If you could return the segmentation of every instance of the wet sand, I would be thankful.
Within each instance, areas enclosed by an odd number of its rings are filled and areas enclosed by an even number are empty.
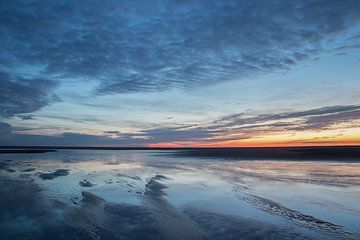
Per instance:
[[[170,157],[169,152],[149,151],[89,151],[59,150],[61,151],[35,155],[31,154],[0,155],[0,239],[72,239],[360,239],[360,209],[358,203],[360,199],[360,163],[332,161],[253,161],[226,161],[215,158]]]

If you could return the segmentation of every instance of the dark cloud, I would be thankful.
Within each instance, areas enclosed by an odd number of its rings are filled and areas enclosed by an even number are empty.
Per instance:
[[[23,115],[19,116],[22,120],[30,120],[37,119],[32,115]]]
[[[97,94],[122,93],[145,91],[158,91],[175,87],[185,88],[204,85],[271,71],[290,68],[299,61],[311,57],[319,51],[323,40],[329,40],[359,21],[360,1],[228,1],[67,1],[14,1],[3,1],[0,6],[0,57],[1,67],[11,68],[17,66],[36,64],[45,67],[41,74],[50,77],[55,76],[60,80],[70,77],[83,81],[94,79],[101,81]]]
[[[113,131],[104,131],[105,134],[117,134],[115,135],[121,134],[120,131],[115,130]]]
[[[27,113],[31,113],[36,111],[54,102],[60,101],[60,98],[56,95],[51,93],[57,84],[54,81],[36,78],[28,79],[23,78],[19,77],[14,77],[6,73],[0,72],[0,117],[7,118],[12,117],[19,114]]]

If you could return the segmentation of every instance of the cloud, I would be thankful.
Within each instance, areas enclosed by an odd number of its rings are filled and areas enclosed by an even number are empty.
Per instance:
[[[347,45],[339,47],[338,47],[334,50],[347,50],[356,49],[360,49],[360,44],[354,44],[352,45]]]
[[[140,146],[143,144],[136,140],[129,139],[125,141],[110,138],[106,136],[102,136],[69,132],[65,132],[59,135],[51,136],[44,135],[26,134],[17,133],[11,130],[11,125],[2,125],[5,123],[0,123],[0,134],[6,131],[7,135],[0,135],[0,145],[7,146]]]
[[[354,35],[348,38],[347,40],[350,41],[356,40],[360,40],[360,34],[355,34],[357,35]]]
[[[161,127],[148,129],[140,131],[136,133],[124,133],[117,131],[106,131],[103,133],[113,136],[117,137],[119,139],[143,139],[144,143],[151,144],[149,143],[154,143],[180,141],[190,141],[203,140],[207,138],[211,137],[211,135],[207,129],[203,129],[199,127],[179,126],[181,127]]]
[[[229,126],[249,124],[253,124],[265,122],[269,121],[289,119],[306,117],[309,118],[315,118],[320,117],[326,115],[326,116],[331,115],[342,113],[346,113],[360,110],[360,106],[353,105],[349,105],[345,106],[330,106],[302,111],[286,112],[275,114],[266,114],[258,115],[254,117],[245,117],[246,115],[245,113],[235,114],[229,115],[221,118],[213,122],[222,126]]]
[[[340,52],[340,53],[335,54],[335,56],[346,56],[348,54],[344,52]]]
[[[302,126],[294,128],[292,128],[296,130],[313,129],[325,129],[331,126],[331,125],[338,124],[346,122],[350,122],[355,121],[360,119],[360,106],[357,107],[359,108],[349,111],[344,111],[334,112],[329,114],[325,114],[316,116],[309,116],[303,124]]]
[[[12,132],[12,128],[10,124],[2,122],[0,122],[0,138],[6,138],[10,136]]]
[[[203,140],[210,135],[204,130],[197,128],[193,129],[183,129],[182,127],[174,128],[157,128],[145,130],[138,133],[122,133],[118,131],[105,131],[103,135],[95,135],[70,132],[65,132],[61,134],[52,136],[17,133],[16,130],[25,130],[17,127],[13,127],[9,124],[0,122],[0,132],[4,136],[0,138],[0,145],[15,145],[19,146],[23,145],[44,146],[145,146],[149,144],[158,143],[166,141],[182,141]]]
[[[230,115],[220,118],[212,123],[209,128],[223,133],[228,132],[253,133],[257,134],[270,132],[292,131],[315,130],[323,130],[332,127],[333,125],[360,120],[360,106],[354,105],[348,105],[346,106],[331,106],[313,109],[302,111],[286,112],[274,114],[263,114],[249,117],[244,113]]]
[[[205,143],[209,144],[223,141],[249,139],[260,137],[269,134],[276,134],[284,132],[292,132],[292,133],[310,130],[314,131],[328,129],[337,124],[349,124],[353,123],[360,127],[360,106],[333,106],[325,107],[303,111],[287,112],[276,114],[260,115],[252,117],[246,117],[247,113],[236,114],[224,117],[205,126],[198,126],[160,127],[147,129],[134,133],[123,133],[116,130],[110,131],[106,131],[101,135],[96,135],[68,132],[55,136],[46,136],[16,133],[16,127],[12,130],[10,125],[6,123],[0,123],[0,133],[5,136],[0,141],[0,145],[48,145],[52,146],[56,145],[61,146],[145,146],[158,143],[189,142]]]
[[[56,82],[49,80],[37,78],[27,79],[19,77],[15,77],[4,72],[0,72],[0,117],[7,118],[20,114],[28,113],[32,113],[52,103],[60,101],[60,98],[56,95],[51,93],[57,84]]]
[[[21,115],[23,116],[18,116],[23,120],[30,120],[37,119],[32,115]]]
[[[90,1],[14,1],[1,4],[0,11],[1,34],[0,45],[0,67],[13,68],[17,66],[36,64],[46,67],[41,74],[50,79],[55,76],[59,80],[70,78],[82,81],[97,80],[100,84],[96,94],[122,93],[166,90],[170,88],[187,88],[200,86],[290,68],[298,62],[313,56],[321,49],[322,42],[334,37],[359,21],[360,13],[360,1],[354,1],[214,1]]]
[[[200,141],[210,137],[211,136],[209,132],[205,129],[199,128],[201,127],[187,129],[170,127],[169,128],[165,127],[161,127],[163,128],[150,129],[143,132],[145,136],[147,136],[150,141],[150,143],[169,142],[180,141]]]

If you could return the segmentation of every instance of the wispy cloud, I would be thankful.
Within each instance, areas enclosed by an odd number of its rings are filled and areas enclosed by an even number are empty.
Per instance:
[[[12,143],[16,145],[27,144],[31,143],[37,145],[94,145],[129,146],[140,146],[164,143],[168,143],[185,142],[197,144],[205,143],[209,145],[220,142],[238,140],[243,140],[257,138],[266,135],[274,135],[285,132],[290,133],[302,132],[307,130],[316,131],[331,129],[333,125],[344,124],[354,124],[359,127],[360,125],[360,106],[350,105],[352,106],[332,106],[302,111],[286,112],[275,114],[260,115],[251,117],[246,117],[247,113],[235,114],[223,117],[204,126],[198,126],[194,125],[174,127],[159,127],[146,129],[133,133],[126,133],[116,130],[104,131],[102,135],[97,135],[74,133],[66,132],[56,136],[45,136],[25,134],[18,134],[13,132],[9,124],[3,123],[0,127],[0,132],[7,133],[7,143]],[[307,142],[303,138],[296,141]]]
[[[240,127],[249,124],[253,126],[256,124],[263,124],[272,121],[276,121],[274,126],[278,126],[279,124],[283,124],[285,126],[292,126],[295,124],[288,121],[292,121],[301,120],[301,123],[296,123],[297,126],[310,127],[315,125],[315,122],[319,126],[325,127],[338,122],[347,120],[351,119],[355,119],[359,116],[360,110],[360,106],[355,106],[351,105],[349,106],[333,106],[325,107],[302,111],[286,112],[279,113],[275,114],[265,114],[259,115],[252,117],[246,117],[246,113],[235,114],[229,115],[214,121],[214,125],[212,127],[218,128],[219,127]]]

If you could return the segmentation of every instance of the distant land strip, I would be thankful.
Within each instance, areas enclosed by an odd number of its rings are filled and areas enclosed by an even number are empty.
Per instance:
[[[41,153],[52,152],[56,152],[56,150],[54,149],[4,149],[0,148],[0,154],[12,154],[29,153]]]
[[[247,159],[252,160],[256,159],[265,160],[267,159],[272,160],[329,160],[349,160],[360,161],[360,146],[317,146],[295,147],[240,147],[218,148],[186,148],[136,147],[88,147],[84,146],[80,147],[58,146],[0,146],[0,154],[33,153],[39,153],[54,152],[57,150],[151,150],[170,151],[171,156],[182,157],[207,158],[238,159]]]

